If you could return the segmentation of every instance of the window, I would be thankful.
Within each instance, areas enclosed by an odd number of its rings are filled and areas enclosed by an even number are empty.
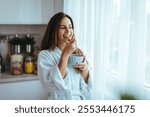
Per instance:
[[[145,75],[147,83],[146,81],[146,83],[150,85],[150,0],[147,0],[146,13],[147,18],[146,21],[147,21],[146,28],[147,28],[146,33],[146,51],[145,66]]]
[[[80,0],[72,1],[64,0],[64,7],[65,11],[71,15],[74,19],[76,23],[78,34],[77,32],[78,41],[80,42],[80,46],[88,53],[87,56],[93,64],[94,68],[94,92],[95,98],[100,99],[117,99],[120,92],[128,92],[133,94],[141,99],[145,99],[149,97],[150,99],[150,92],[145,92],[144,83],[149,84],[150,89],[150,0],[92,0],[94,1],[88,0],[82,0],[82,3]],[[149,94],[145,97],[144,93]]]

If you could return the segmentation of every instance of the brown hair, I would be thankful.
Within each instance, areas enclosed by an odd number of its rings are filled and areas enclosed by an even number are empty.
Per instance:
[[[69,18],[71,22],[73,30],[74,28],[74,26],[72,18],[68,15],[62,12],[58,12],[60,13],[55,14],[50,20],[47,26],[47,28],[41,43],[41,50],[45,50],[49,49],[54,50],[55,46],[56,48],[57,40],[57,31],[59,27],[61,20],[65,17]]]

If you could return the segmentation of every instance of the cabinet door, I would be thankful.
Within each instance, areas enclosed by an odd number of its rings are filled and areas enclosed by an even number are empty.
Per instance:
[[[54,0],[0,0],[0,24],[47,24],[49,20],[52,16],[54,13]]]
[[[35,80],[36,81],[32,81],[16,82],[8,83],[0,84],[0,100],[8,100],[6,99],[11,100],[47,100],[48,98],[48,94],[44,89],[38,80],[37,81]]]

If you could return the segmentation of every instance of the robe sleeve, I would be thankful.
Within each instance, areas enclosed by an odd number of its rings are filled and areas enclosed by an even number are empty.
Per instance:
[[[44,87],[48,92],[52,90],[53,88],[57,88],[57,90],[60,90],[65,88],[65,83],[59,70],[57,62],[56,64],[55,61],[51,54],[47,51],[42,51],[39,53],[38,60],[38,77],[40,81]],[[68,77],[68,75],[65,76]]]
[[[92,87],[93,87],[93,76],[92,76],[92,69],[90,65],[88,65],[89,77],[88,77],[88,82],[86,84],[83,78],[81,78],[80,85],[81,86],[81,91],[82,91],[82,93],[85,96],[86,99],[91,99],[92,96],[91,96],[91,93],[92,93]],[[82,76],[81,77],[82,77]]]

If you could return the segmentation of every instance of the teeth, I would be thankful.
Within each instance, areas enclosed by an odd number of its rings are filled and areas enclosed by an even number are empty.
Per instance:
[[[68,38],[70,36],[64,36],[64,38]]]
[[[71,37],[69,36],[63,36],[66,38]]]
[[[65,38],[67,38],[71,36],[71,34],[67,34],[69,35],[64,35]]]

